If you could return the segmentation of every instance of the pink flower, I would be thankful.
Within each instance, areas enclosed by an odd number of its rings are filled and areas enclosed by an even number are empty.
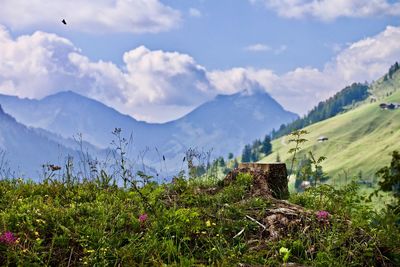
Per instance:
[[[325,211],[321,210],[323,211],[318,211],[316,216],[318,216],[316,217],[320,220],[326,220],[328,219],[330,214],[328,213],[330,212]]]
[[[0,237],[0,243],[2,243],[6,245],[11,245],[15,244],[15,243],[17,239],[12,232],[8,231],[4,232]]]
[[[140,222],[143,223],[148,219],[148,215],[145,213],[143,214],[141,214],[138,219],[139,219]]]

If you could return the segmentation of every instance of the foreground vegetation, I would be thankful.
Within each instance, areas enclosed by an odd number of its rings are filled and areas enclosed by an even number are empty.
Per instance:
[[[254,178],[248,174],[241,174],[233,181],[226,181],[186,179],[182,176],[175,177],[172,183],[164,184],[152,183],[150,177],[142,175],[125,188],[118,187],[106,179],[95,179],[78,183],[72,180],[56,181],[48,179],[40,183],[27,182],[20,180],[0,180],[0,264],[24,266],[125,266],[148,265],[206,266],[210,265],[227,266],[280,266],[289,262],[310,266],[394,266],[400,264],[400,238],[399,217],[390,207],[380,212],[373,211],[357,193],[357,183],[352,183],[341,189],[336,189],[329,185],[322,185],[308,189],[303,193],[292,195],[288,202],[274,199],[267,195],[254,193]]]

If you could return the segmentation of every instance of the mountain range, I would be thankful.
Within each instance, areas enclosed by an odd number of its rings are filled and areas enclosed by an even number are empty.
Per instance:
[[[165,158],[164,167],[172,173],[176,171],[188,148],[196,148],[201,151],[212,151],[213,157],[224,156],[231,152],[238,155],[243,145],[256,138],[260,138],[271,132],[273,128],[277,128],[283,123],[287,123],[299,117],[295,114],[287,111],[268,94],[264,92],[256,92],[250,93],[246,91],[231,95],[220,95],[200,106],[181,118],[167,123],[149,123],[137,120],[127,115],[122,114],[98,101],[91,99],[70,91],[66,91],[51,95],[40,100],[21,98],[14,96],[0,95],[0,104],[5,111],[1,114],[9,119],[8,126],[1,122],[1,128],[6,129],[11,126],[22,129],[28,133],[24,136],[14,136],[22,140],[2,148],[10,155],[9,159],[21,168],[28,162],[32,165],[25,172],[30,175],[34,175],[32,166],[55,161],[59,156],[55,151],[43,153],[56,144],[64,154],[79,154],[79,148],[71,138],[79,133],[83,137],[85,149],[95,157],[100,157],[109,146],[114,137],[111,132],[116,128],[121,128],[124,136],[133,135],[133,150],[136,157],[140,152],[147,151],[143,161],[150,166],[155,166],[160,163],[160,157]],[[31,153],[22,156],[18,151],[22,151],[26,141],[31,144]],[[0,137],[7,135],[7,130],[2,132]],[[51,145],[44,145],[44,139]],[[34,157],[40,154],[44,157]]]
[[[37,129],[31,128],[19,123],[12,117],[4,112],[0,106],[0,143],[1,157],[0,170],[1,178],[8,178],[15,176],[32,177],[37,178],[41,176],[42,165],[49,164],[62,165],[68,155],[77,158],[79,157],[77,151],[68,147],[62,145],[62,138],[58,138],[58,141],[54,141],[55,138],[49,138],[50,134],[46,136],[38,132]]]

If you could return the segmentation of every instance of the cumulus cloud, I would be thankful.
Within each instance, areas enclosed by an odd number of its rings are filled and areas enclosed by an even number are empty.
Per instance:
[[[123,63],[121,67],[109,61],[92,61],[68,40],[57,35],[38,31],[30,35],[23,35],[13,39],[5,27],[0,26],[0,93],[33,98],[40,98],[60,91],[71,90],[102,102],[116,109],[139,119],[159,122],[177,118],[219,93],[230,94],[245,90],[250,93],[261,90],[268,92],[289,110],[303,114],[320,101],[325,99],[344,87],[354,82],[372,81],[383,75],[392,64],[400,58],[400,48],[397,43],[400,38],[400,27],[388,27],[379,34],[348,45],[343,49],[321,69],[309,67],[300,67],[286,73],[278,74],[268,69],[258,69],[250,67],[221,70],[209,70],[198,64],[190,55],[159,50],[151,50],[142,45],[123,54]]]
[[[177,26],[181,20],[181,16],[180,12],[170,7],[163,4],[158,0],[82,0],[78,1],[68,0],[60,0],[56,1],[50,0],[1,0],[0,22],[14,29],[23,29],[21,28],[55,25],[64,26],[60,22],[63,18],[67,20],[68,27],[73,30],[99,33],[114,32],[145,33],[149,32],[152,33],[169,30]]]
[[[400,3],[392,3],[387,0],[367,0],[369,1],[361,0],[249,0],[250,2],[255,3],[261,2],[268,8],[273,10],[283,17],[292,18],[298,18],[311,17],[326,21],[333,20],[339,17],[365,17],[386,15],[399,16],[400,14]]]
[[[123,56],[124,65],[120,67],[111,62],[99,61],[92,61],[87,57],[67,39],[55,35],[42,32],[36,32],[31,35],[26,35],[13,39],[5,28],[0,27],[0,85],[0,93],[32,98],[41,98],[59,91],[72,90],[89,97],[96,99],[125,113],[140,119],[149,119],[157,122],[169,114],[174,118],[215,96],[216,92],[209,82],[205,68],[197,64],[193,58],[188,55],[176,52],[152,51],[142,46],[127,52]],[[166,110],[161,114],[152,113],[152,108],[163,106]]]
[[[350,45],[340,53],[338,55],[333,61],[327,64],[325,71],[328,73],[332,72],[336,76],[341,77],[347,84],[353,80],[358,81],[372,80],[375,79],[387,71],[388,67],[400,59],[400,48],[398,40],[400,40],[400,27],[396,27],[388,26],[384,31],[373,37],[366,38]]]
[[[111,62],[92,62],[86,57],[77,53],[71,53],[68,58],[77,68],[80,79],[84,81],[86,85],[85,95],[99,100],[113,107],[124,113],[130,114],[136,118],[151,121],[164,121],[178,116],[183,114],[211,98],[215,93],[206,76],[206,70],[195,62],[193,58],[185,54],[175,52],[151,51],[143,45],[124,54],[123,58],[124,64],[123,68],[119,68]],[[160,106],[164,111],[160,113]]]
[[[2,26],[0,26],[0,87],[2,93],[17,95],[23,95],[26,97],[42,97],[54,92],[54,88],[64,81],[67,87],[69,83],[73,87],[68,77],[74,78],[73,69],[75,67],[68,63],[68,53],[79,51],[70,41],[57,35],[40,32],[36,32],[31,35],[24,35],[19,37],[15,40],[12,39],[8,31]]]
[[[227,70],[219,70],[213,71],[208,73],[208,77],[211,82],[221,93],[228,94],[232,94],[241,91],[245,90],[251,92],[255,89],[255,90],[259,90],[261,87],[268,90],[279,77],[270,70],[265,69],[243,68],[234,68]]]

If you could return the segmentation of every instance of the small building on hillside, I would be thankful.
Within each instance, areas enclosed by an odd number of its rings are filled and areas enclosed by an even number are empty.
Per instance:
[[[388,109],[389,110],[400,109],[400,103],[382,103],[379,105],[382,110]]]
[[[323,142],[328,141],[328,137],[324,136],[320,136],[317,140],[319,141],[317,142]]]
[[[311,185],[310,181],[305,181],[307,180],[303,181],[302,182],[300,186],[303,190],[307,189],[307,188],[311,187]]]

